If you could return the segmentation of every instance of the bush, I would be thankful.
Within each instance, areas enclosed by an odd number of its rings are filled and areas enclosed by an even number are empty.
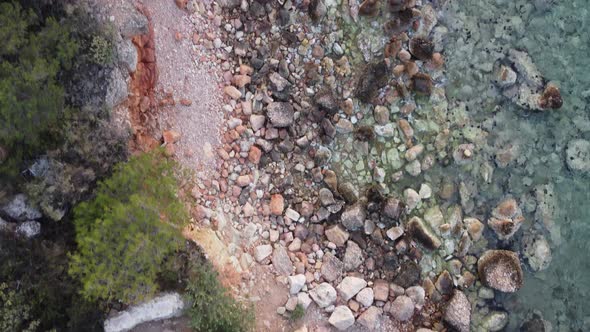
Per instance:
[[[218,275],[211,265],[205,262],[203,265],[193,267],[186,291],[187,300],[190,306],[187,311],[193,329],[197,331],[220,332],[237,332],[252,331],[254,323],[254,314],[252,308],[244,305],[236,301],[219,282]]]
[[[33,331],[48,331],[54,329],[58,331],[83,331],[87,332],[102,331],[102,320],[104,307],[97,303],[85,301],[79,294],[80,283],[68,276],[68,257],[66,253],[67,240],[59,238],[71,232],[66,223],[52,223],[46,226],[43,232],[55,234],[53,241],[48,241],[42,238],[24,239],[0,232],[0,280],[4,281],[7,287],[0,296],[0,316],[0,332],[19,331],[33,325],[37,326]],[[15,327],[17,321],[21,321],[19,327]]]
[[[11,331],[34,332],[40,323],[36,320],[32,320],[30,315],[31,307],[26,303],[26,299],[23,294],[12,289],[10,289],[6,283],[0,283],[0,331],[5,332]]]
[[[154,294],[157,289],[156,278],[161,271],[164,258],[174,252],[182,242],[177,228],[187,219],[185,208],[176,196],[177,185],[173,172],[173,162],[168,160],[160,151],[131,158],[128,162],[117,165],[112,176],[98,185],[95,198],[90,201],[79,204],[74,210],[74,221],[78,250],[71,258],[70,274],[82,280],[82,294],[89,299],[118,300],[128,303],[136,302]]]
[[[31,10],[24,10],[18,2],[2,2],[0,6],[0,76],[0,144],[9,150],[9,160],[2,162],[2,172],[15,171],[22,159],[54,144],[59,140],[61,124],[64,117],[68,112],[64,98],[64,89],[59,82],[59,76],[62,71],[69,69],[78,50],[78,44],[71,36],[71,27],[63,22],[58,22],[54,17],[40,18]]]
[[[92,39],[90,47],[90,55],[93,62],[100,65],[105,65],[110,64],[113,60],[114,53],[113,50],[113,46],[110,40],[100,35],[95,35]]]

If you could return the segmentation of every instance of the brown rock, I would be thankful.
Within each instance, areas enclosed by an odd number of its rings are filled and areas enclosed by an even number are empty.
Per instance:
[[[329,282],[335,281],[341,277],[343,272],[344,267],[344,263],[331,253],[327,252],[324,256],[322,265],[320,271],[324,279]]]
[[[420,95],[427,95],[427,96],[431,95],[433,87],[433,83],[431,77],[428,75],[423,73],[419,73],[415,75],[414,75],[411,82],[411,87],[413,91]]]
[[[425,61],[429,60],[432,58],[434,51],[434,45],[431,41],[426,38],[420,37],[416,37],[411,39],[409,45],[409,49],[413,56],[420,60]]]
[[[374,300],[379,301],[385,302],[388,300],[389,294],[389,284],[387,281],[383,280],[376,280],[374,283],[373,289],[374,293]]]
[[[260,160],[262,153],[261,149],[256,146],[251,146],[248,156],[249,161],[254,164],[258,164],[260,161]]]
[[[176,5],[181,9],[185,9],[187,7],[188,1],[189,0],[175,0]]]
[[[511,251],[503,250],[487,250],[479,259],[477,265],[479,278],[484,285],[503,292],[514,292],[521,288],[524,280],[521,264],[517,254]]]
[[[282,215],[284,208],[284,199],[282,195],[280,194],[275,194],[271,196],[270,207],[271,213],[276,216],[278,216]]]
[[[328,240],[329,241],[337,245],[338,246],[344,246],[349,237],[349,233],[345,230],[339,225],[335,225],[325,230],[325,234]]]
[[[181,135],[179,132],[172,130],[167,130],[163,132],[163,137],[164,143],[171,144],[173,144],[179,141],[181,137]]]
[[[251,83],[251,77],[246,75],[234,75],[232,79],[232,83],[236,86],[240,88],[245,87],[246,85]]]
[[[539,102],[539,106],[544,109],[557,109],[561,108],[563,104],[563,100],[560,93],[559,89],[556,85],[549,83],[545,88]]]

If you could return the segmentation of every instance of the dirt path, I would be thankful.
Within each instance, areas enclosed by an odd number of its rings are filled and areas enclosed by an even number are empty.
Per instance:
[[[193,35],[210,32],[214,29],[206,20],[191,21],[186,12],[178,8],[173,0],[144,0],[144,5],[150,11],[155,34],[156,53],[159,75],[156,91],[160,100],[159,125],[162,130],[174,130],[181,134],[180,141],[176,143],[176,157],[189,169],[202,168],[207,171],[215,167],[215,149],[220,143],[220,127],[223,121],[222,108],[222,92],[218,85],[221,75],[214,58],[207,55],[211,53],[200,45],[193,43]]]

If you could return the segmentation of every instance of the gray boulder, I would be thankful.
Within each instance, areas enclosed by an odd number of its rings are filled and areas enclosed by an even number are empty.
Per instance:
[[[41,218],[42,216],[41,212],[37,208],[32,206],[28,201],[26,196],[23,194],[18,194],[7,204],[1,210],[11,218],[18,221],[22,221],[33,220]]]
[[[181,315],[185,305],[180,294],[176,293],[172,293],[159,296],[149,301],[129,308],[125,311],[118,314],[106,320],[104,324],[104,328],[105,332],[121,332],[128,331],[140,324],[151,321],[177,317]]]

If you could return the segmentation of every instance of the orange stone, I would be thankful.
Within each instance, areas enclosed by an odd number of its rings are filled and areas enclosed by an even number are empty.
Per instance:
[[[252,146],[250,149],[248,157],[249,161],[254,164],[258,164],[260,161],[260,160],[262,153],[260,149],[256,146]]]
[[[168,130],[163,132],[163,138],[165,143],[169,144],[173,144],[179,141],[181,137],[181,134],[178,132],[172,130]]]
[[[181,105],[186,106],[190,106],[192,105],[192,101],[189,99],[181,99],[180,101]]]
[[[282,195],[280,194],[275,194],[271,196],[270,207],[270,211],[272,215],[278,216],[282,215],[284,208],[284,199]]]

